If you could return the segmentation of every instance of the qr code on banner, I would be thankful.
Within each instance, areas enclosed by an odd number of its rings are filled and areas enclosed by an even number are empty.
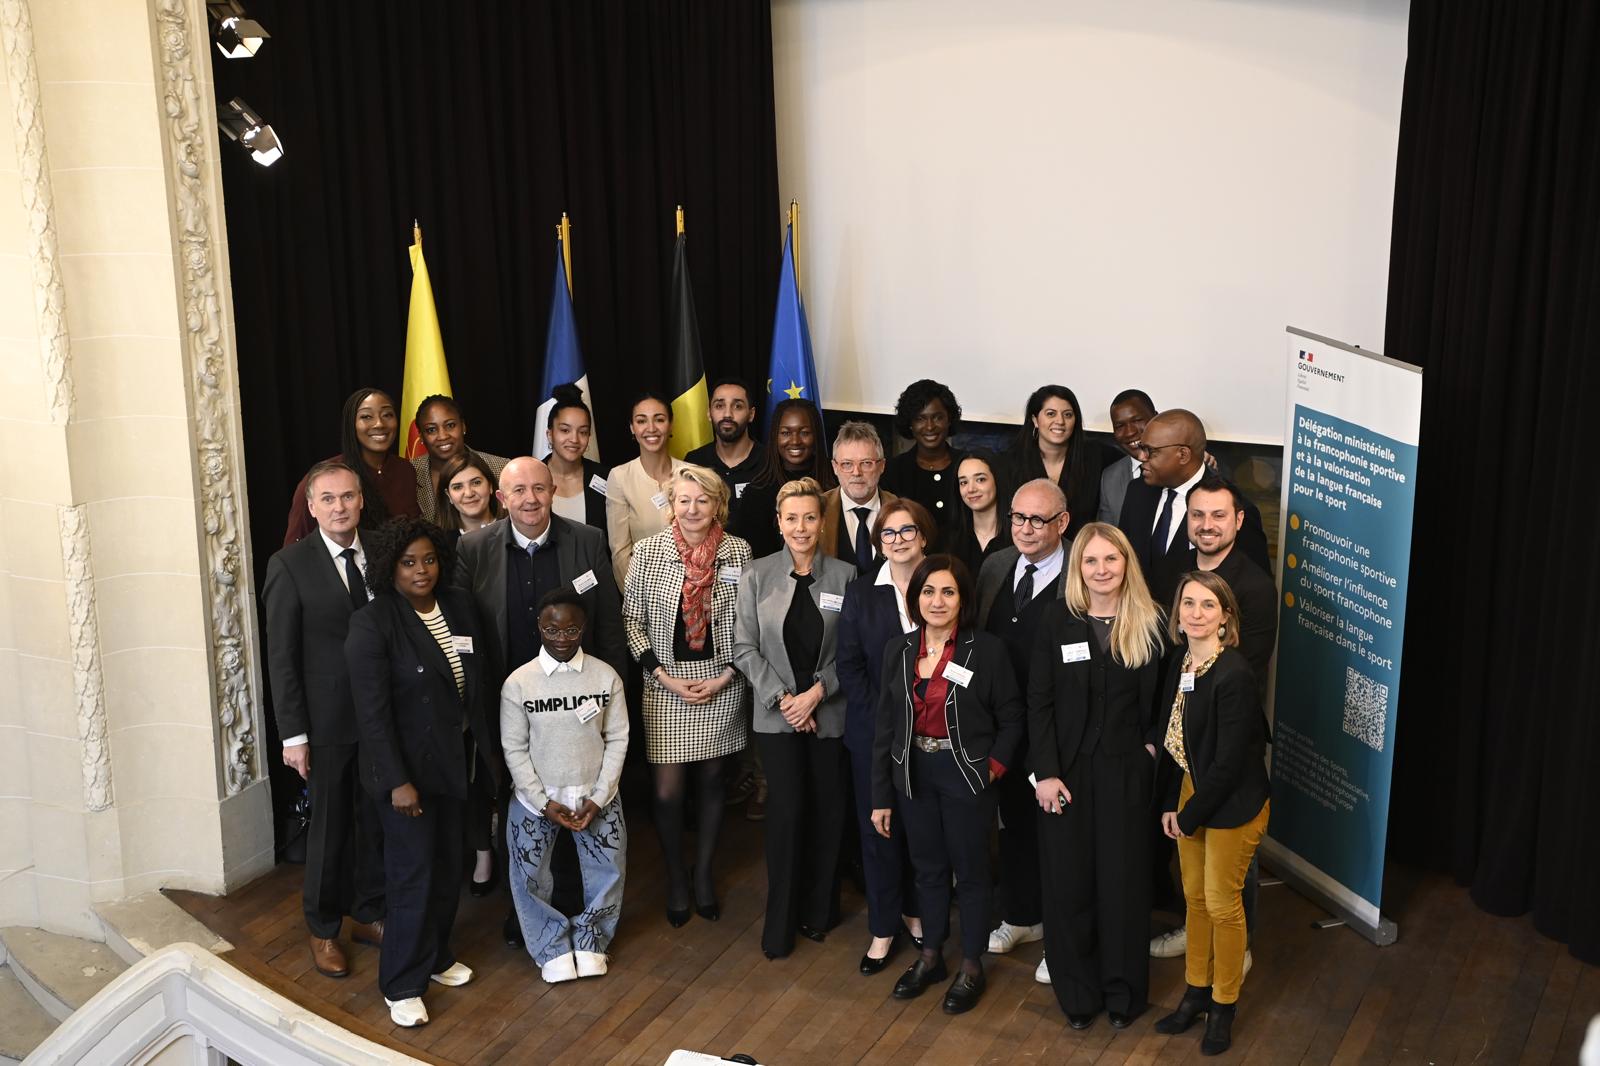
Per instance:
[[[1389,687],[1347,667],[1344,703],[1343,731],[1376,751],[1384,750]]]

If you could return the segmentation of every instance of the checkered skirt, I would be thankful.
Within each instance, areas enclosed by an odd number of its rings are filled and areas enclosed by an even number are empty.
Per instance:
[[[630,650],[635,659],[650,649],[672,677],[697,680],[714,677],[732,665],[737,585],[720,577],[714,585],[711,628],[713,656],[706,660],[678,663],[674,659],[674,632],[680,611],[684,568],[670,529],[637,542],[624,591],[623,614]],[[649,675],[644,676],[641,713],[645,728],[647,760],[652,763],[679,763],[719,757],[743,750],[748,741],[749,715],[745,695],[748,683],[737,673],[709,704],[689,706]],[[751,550],[744,540],[729,534],[718,547],[717,568],[742,568],[751,562]]]

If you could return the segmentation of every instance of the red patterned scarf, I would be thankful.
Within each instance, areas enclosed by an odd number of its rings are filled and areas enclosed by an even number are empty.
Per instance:
[[[717,574],[716,559],[718,550],[724,538],[724,531],[720,523],[713,523],[704,540],[697,545],[691,545],[685,540],[675,520],[671,526],[676,546],[685,567],[681,606],[687,645],[696,651],[703,650],[711,618],[713,593]]]

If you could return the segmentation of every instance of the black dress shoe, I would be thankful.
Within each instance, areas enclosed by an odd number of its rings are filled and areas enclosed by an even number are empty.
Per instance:
[[[666,916],[669,923],[673,928],[680,928],[688,922],[692,912],[688,909],[675,910],[671,908],[666,908]]]
[[[1108,1011],[1108,1021],[1114,1029],[1123,1030],[1127,1028],[1143,1013],[1146,1007],[1142,1006],[1126,1012],[1114,1011]]]
[[[827,933],[803,924],[797,925],[797,932],[802,936],[814,942],[821,943],[825,941]]]
[[[902,923],[902,929],[906,936],[910,941],[916,950],[920,951],[924,948],[923,938],[915,935],[911,933],[909,926]]]
[[[1080,1031],[1085,1030],[1091,1026],[1097,1016],[1097,1012],[1089,1012],[1085,1013],[1067,1013],[1068,1024],[1072,1029]]]
[[[894,936],[891,941],[883,957],[875,959],[868,954],[864,954],[861,960],[859,971],[863,976],[873,976],[883,971],[895,954],[900,943],[900,936]]]
[[[986,979],[983,973],[971,974],[961,971],[954,978],[943,1000],[942,1009],[945,1014],[953,1015],[965,1013],[976,1006],[986,987]]]
[[[919,955],[917,960],[907,969],[897,981],[892,993],[893,997],[899,999],[910,999],[918,997],[931,985],[947,979],[948,973],[942,958],[931,964]]]
[[[700,915],[703,919],[714,922],[720,920],[720,907],[718,903],[714,901],[709,904],[696,904],[695,908],[695,912]]]
[[[1228,1050],[1231,1045],[1231,1026],[1235,1016],[1236,1004],[1212,1004],[1206,1020],[1205,1032],[1200,1043],[1200,1053],[1204,1056],[1218,1055]]]
[[[1185,1032],[1212,1009],[1211,992],[1210,987],[1187,986],[1185,993],[1176,1009],[1170,1014],[1158,1020],[1154,1026],[1155,1031],[1162,1035],[1175,1035]]]
[[[525,948],[525,942],[519,920],[514,910],[505,920],[502,930],[503,938],[507,946],[519,949]]]

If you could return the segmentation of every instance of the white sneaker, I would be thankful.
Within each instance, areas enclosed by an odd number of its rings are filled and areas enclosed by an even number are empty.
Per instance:
[[[389,1008],[392,1023],[400,1027],[410,1028],[426,1025],[430,1019],[420,996],[397,1000],[384,999]]]
[[[444,986],[451,987],[458,987],[468,983],[474,978],[474,970],[457,961],[444,971],[431,975],[430,980]]]
[[[1029,926],[1017,926],[1003,921],[1000,925],[990,933],[987,950],[991,954],[1005,954],[1022,944],[1040,941],[1044,935],[1042,923]]]
[[[600,976],[606,974],[608,969],[608,955],[601,953],[582,951],[574,951],[573,956],[575,963],[577,977],[585,977]]]
[[[1175,929],[1152,938],[1150,945],[1150,956],[1158,958],[1173,958],[1185,956],[1187,944],[1186,926],[1181,926]]]
[[[1034,973],[1034,978],[1037,983],[1048,985],[1051,984],[1051,980],[1047,965],[1047,959],[1042,957]]]
[[[541,977],[548,983],[558,983],[574,980],[579,976],[573,954],[569,953],[554,958],[541,966]]]

